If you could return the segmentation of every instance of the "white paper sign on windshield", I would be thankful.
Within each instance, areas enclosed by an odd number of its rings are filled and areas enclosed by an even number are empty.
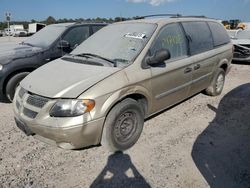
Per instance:
[[[141,39],[141,40],[145,38],[146,38],[146,34],[142,33],[128,33],[123,36],[129,38]]]

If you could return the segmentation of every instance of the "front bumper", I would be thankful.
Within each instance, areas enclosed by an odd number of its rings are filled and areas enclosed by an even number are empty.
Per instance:
[[[16,123],[20,129],[28,135],[31,135],[40,140],[51,145],[54,145],[64,149],[77,149],[96,145],[100,143],[100,140],[102,131],[102,127],[104,119],[101,119],[89,122],[83,125],[76,125],[75,127],[63,128],[57,128],[47,127],[43,125],[35,124],[30,124],[32,123],[26,121],[20,120],[20,115],[19,117],[16,113],[15,115],[15,119]]]
[[[32,106],[26,103],[29,94],[25,94],[21,106],[17,107],[16,102],[21,100],[18,94],[20,90],[18,88],[14,100],[14,108],[15,120],[18,127],[27,135],[31,135],[38,139],[42,141],[50,144],[55,145],[64,149],[77,149],[97,145],[100,143],[102,132],[104,118],[94,120],[90,120],[90,114],[85,114],[82,116],[66,118],[55,118],[48,115],[49,110],[55,101],[50,101],[40,110],[35,118],[31,118],[26,116],[23,109],[28,108],[32,110]]]

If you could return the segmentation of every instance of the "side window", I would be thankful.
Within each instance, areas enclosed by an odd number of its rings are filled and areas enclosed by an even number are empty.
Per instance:
[[[183,31],[179,24],[175,23],[174,24],[170,24],[165,26],[160,32],[160,33],[156,39],[151,50],[151,54],[153,54],[158,50],[162,49],[166,49],[169,50],[171,57],[171,59],[178,58],[187,55],[187,50],[186,39],[184,35]]]
[[[93,33],[97,32],[99,30],[105,26],[102,25],[93,25],[92,28]]]
[[[229,43],[230,41],[229,35],[228,34],[224,28],[223,26],[218,23],[212,22],[208,22],[210,28],[212,32],[212,34],[214,41],[214,46],[218,46]]]
[[[206,22],[184,22],[183,24],[182,22],[185,31],[187,35],[189,40],[189,44],[190,50],[191,55],[193,55],[207,51],[213,49],[213,40],[211,32]]]
[[[80,27],[76,27],[69,30],[67,34],[63,37],[63,40],[67,40],[65,41],[69,42],[70,46],[72,49],[76,46],[80,44],[89,37],[90,33],[89,32],[89,26],[82,26]]]

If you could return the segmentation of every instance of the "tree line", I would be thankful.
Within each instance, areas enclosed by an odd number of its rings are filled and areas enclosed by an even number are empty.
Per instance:
[[[45,20],[41,21],[40,21],[32,19],[31,21],[11,21],[10,24],[13,25],[13,24],[18,25],[24,25],[24,29],[28,29],[28,24],[33,23],[43,23],[47,25],[59,23],[79,22],[85,22],[92,23],[90,22],[105,23],[111,23],[128,20],[134,19],[137,17],[129,18],[122,17],[108,18],[101,18],[99,17],[95,18],[91,18],[83,19],[85,18],[69,19],[65,18],[56,20],[54,17],[50,16]],[[0,30],[2,30],[5,28],[7,28],[7,22],[0,22]]]

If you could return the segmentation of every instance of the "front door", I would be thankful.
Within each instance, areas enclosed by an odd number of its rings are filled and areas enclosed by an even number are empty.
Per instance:
[[[152,80],[152,84],[153,106],[152,113],[155,113],[184,99],[188,96],[190,87],[192,82],[192,69],[190,66],[193,62],[188,58],[187,54],[187,41],[182,28],[179,23],[167,24],[160,32],[158,36],[152,46],[150,50],[150,55],[154,54],[157,50],[166,49],[170,52],[171,58],[158,66],[151,67]]]

